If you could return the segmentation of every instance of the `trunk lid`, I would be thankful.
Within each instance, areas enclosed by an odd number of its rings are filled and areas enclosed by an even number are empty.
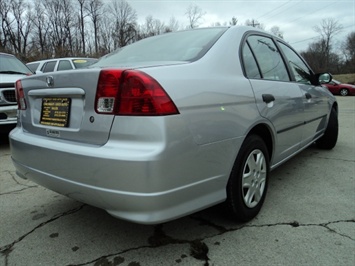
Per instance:
[[[87,69],[83,70],[76,70],[55,72],[30,76],[21,80],[26,102],[26,110],[20,110],[20,120],[24,131],[29,133],[38,135],[47,138],[54,138],[90,144],[99,145],[105,144],[108,140],[112,123],[114,119],[114,115],[101,115],[96,113],[94,108],[97,85],[100,69]]]

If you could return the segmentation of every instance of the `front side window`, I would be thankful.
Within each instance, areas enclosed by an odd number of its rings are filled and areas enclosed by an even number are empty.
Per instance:
[[[280,46],[282,50],[285,55],[288,62],[291,68],[291,70],[295,78],[295,81],[298,82],[307,84],[311,84],[311,79],[312,73],[311,71],[299,56],[290,48],[284,44],[283,43],[279,43]]]
[[[266,37],[262,36],[252,35],[247,38],[247,42],[254,54],[260,69],[263,80],[264,79],[282,81],[290,81],[287,69],[285,65],[281,55],[279,51],[271,38]]]

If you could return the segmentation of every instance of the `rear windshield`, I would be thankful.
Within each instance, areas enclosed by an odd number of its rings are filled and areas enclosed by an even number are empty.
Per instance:
[[[81,59],[72,59],[73,65],[74,63],[75,68],[83,68],[93,64],[98,61],[98,59],[90,58],[85,58]]]
[[[136,63],[141,62],[183,61],[191,62],[197,60],[203,56],[227,29],[228,28],[209,28],[169,33],[144,39],[142,40],[115,51],[102,58],[94,65],[102,67]]]

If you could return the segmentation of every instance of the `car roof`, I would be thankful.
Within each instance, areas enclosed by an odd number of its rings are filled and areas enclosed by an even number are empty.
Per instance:
[[[39,63],[44,62],[50,61],[61,60],[68,60],[85,59],[96,59],[98,58],[82,57],[64,57],[60,58],[55,58],[45,59],[29,62],[27,64]]]
[[[13,54],[6,53],[2,52],[0,52],[0,55],[3,55],[15,57]]]

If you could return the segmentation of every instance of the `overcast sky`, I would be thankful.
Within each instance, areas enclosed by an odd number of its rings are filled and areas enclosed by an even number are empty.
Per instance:
[[[267,31],[274,26],[278,26],[283,33],[285,41],[289,42],[298,51],[306,50],[309,43],[317,39],[311,39],[320,35],[314,31],[313,27],[321,24],[322,20],[331,18],[337,20],[343,27],[343,31],[337,38],[338,43],[344,40],[349,33],[355,30],[355,0],[340,0],[336,1],[318,0],[247,0],[240,1],[236,0],[196,0],[192,1],[188,0],[126,0],[137,12],[139,23],[144,23],[144,20],[149,14],[167,24],[172,16],[179,21],[180,26],[188,26],[188,21],[186,11],[190,4],[198,5],[205,14],[201,22],[200,27],[209,26],[218,22],[222,24],[229,21],[235,16],[238,20],[238,24],[245,24],[246,20],[254,19],[264,25]]]

